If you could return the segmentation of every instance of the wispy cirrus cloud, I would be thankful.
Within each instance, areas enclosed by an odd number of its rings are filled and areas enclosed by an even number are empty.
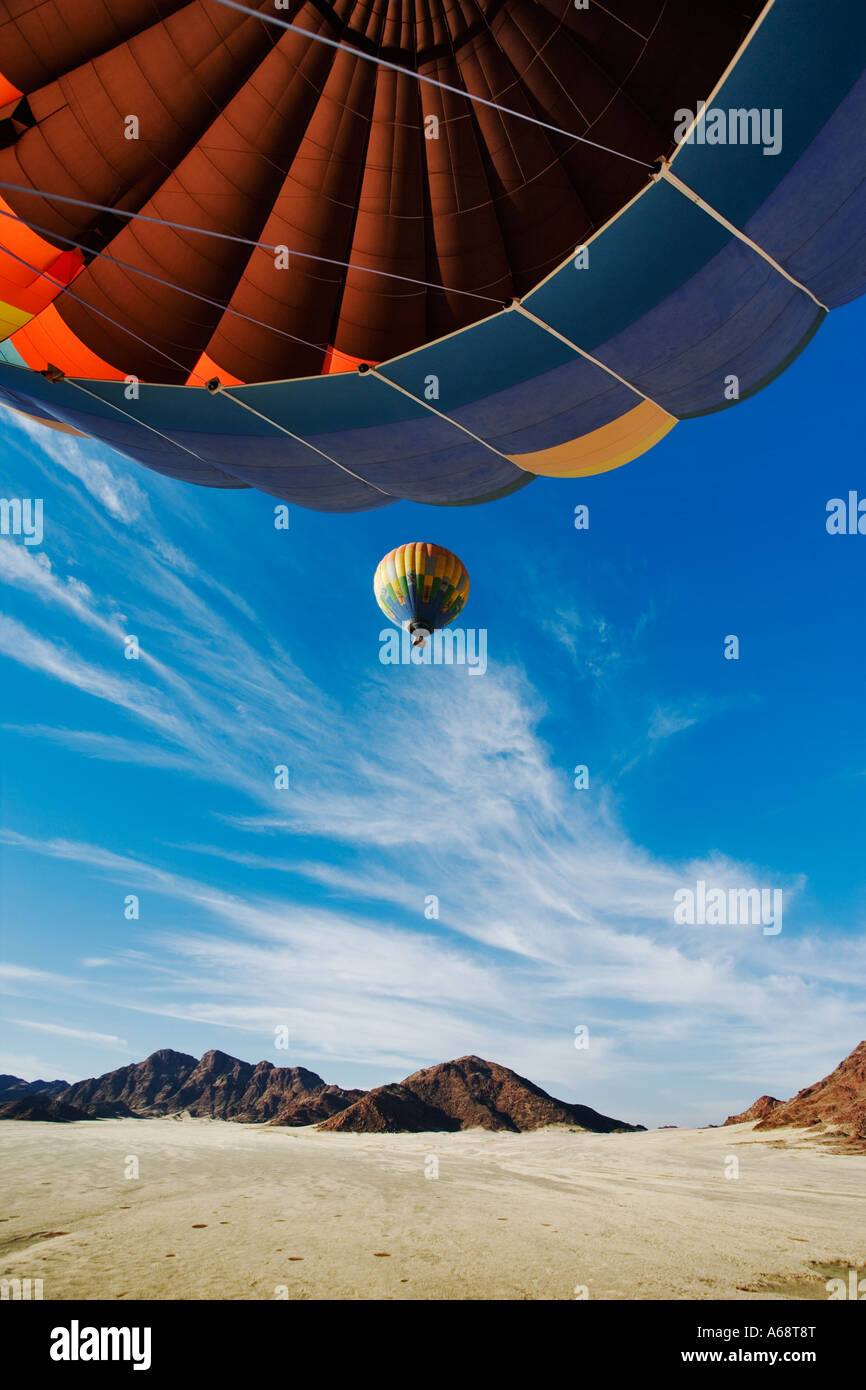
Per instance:
[[[126,1041],[114,1035],[86,1029],[80,1029],[63,1025],[19,1018],[10,1018],[8,1021],[24,1028],[58,1037],[76,1040],[123,1052],[129,1051]]]
[[[196,594],[182,583],[181,576],[212,591],[251,622],[256,618],[246,600],[170,540],[154,514],[150,494],[136,479],[133,465],[106,446],[43,426],[28,417],[4,412],[3,424],[9,443],[27,457],[28,464],[48,462],[56,486],[58,472],[66,493],[79,512],[116,544],[118,524],[130,533],[124,550],[139,584],[158,594],[167,583],[193,603],[199,602]],[[171,494],[171,510],[200,527],[201,519],[175,488]],[[56,517],[49,512],[47,540],[55,545],[68,540],[67,525],[58,525]],[[148,478],[149,487],[158,487],[160,480]],[[123,566],[124,552],[118,551],[118,563]]]
[[[55,466],[78,481],[96,502],[114,519],[126,524],[135,523],[150,512],[150,504],[147,494],[131,475],[126,475],[111,464],[112,451],[67,433],[51,430],[24,415],[4,416],[4,422],[13,440],[17,435],[49,458]]]

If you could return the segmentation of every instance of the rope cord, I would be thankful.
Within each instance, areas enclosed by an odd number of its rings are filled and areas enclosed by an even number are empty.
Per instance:
[[[73,238],[49,232],[40,224],[18,216],[12,212],[7,212],[0,209],[0,216],[19,221],[34,230],[49,235],[71,246],[103,259],[112,264],[153,281],[165,287],[194,298],[260,327],[275,333],[295,343],[312,348],[316,351],[325,352],[328,345],[316,344],[285,331],[204,295],[168,280],[153,273],[120,260],[104,251],[94,251],[85,244]]]
[[[386,60],[320,34],[315,33],[272,15],[254,11],[234,0],[216,0],[225,7],[297,34],[311,41],[317,42],[419,82],[433,86],[507,115],[523,120],[571,140],[579,142],[646,168],[650,167],[647,161],[616,150],[525,113],[501,105],[491,100]]]
[[[150,223],[176,230],[189,232],[272,252],[286,250],[289,256],[407,283],[443,292],[481,300],[499,305],[501,300],[492,296],[444,285],[369,267],[360,266],[351,262],[294,250],[281,244],[271,244],[238,235],[200,227],[133,211],[119,209],[87,200],[0,180],[0,189],[26,194],[95,211],[107,213],[118,217]]]

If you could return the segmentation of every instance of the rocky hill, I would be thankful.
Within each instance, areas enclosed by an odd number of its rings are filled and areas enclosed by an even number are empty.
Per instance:
[[[400,1082],[363,1092],[326,1084],[320,1076],[302,1067],[277,1067],[265,1061],[253,1065],[213,1049],[200,1058],[163,1048],[141,1062],[46,1093],[28,1094],[27,1085],[53,1086],[59,1083],[28,1083],[9,1077],[15,1097],[0,1104],[0,1118],[66,1121],[124,1116],[147,1117],[185,1113],[195,1116],[280,1126],[318,1125],[322,1129],[362,1132],[419,1132],[481,1128],[518,1132],[555,1124],[597,1132],[643,1129],[605,1116],[588,1107],[560,1101],[509,1069],[472,1055],[420,1070]]]
[[[388,1132],[468,1129],[474,1127],[517,1132],[537,1129],[549,1125],[562,1125],[595,1132],[630,1131],[643,1128],[604,1116],[588,1107],[557,1101],[533,1083],[509,1069],[472,1055],[415,1072],[399,1084],[380,1087],[365,1094],[361,1100],[319,1125],[320,1129],[365,1132]]]
[[[778,1105],[756,1125],[756,1129],[763,1130],[785,1126],[808,1127],[819,1125],[835,1130],[851,1139],[866,1140],[866,1040],[864,1040],[828,1075],[818,1082],[801,1090],[789,1101]]]
[[[799,1091],[791,1100],[783,1102],[769,1095],[761,1096],[749,1109],[726,1120],[725,1125],[754,1121],[756,1130],[762,1131],[789,1126],[800,1128],[821,1127],[829,1136],[842,1138],[849,1147],[866,1148],[866,1041],[861,1041],[836,1069],[820,1081]]]
[[[777,1107],[782,1104],[779,1100],[768,1095],[762,1095],[747,1110],[739,1114],[730,1116],[723,1122],[725,1126],[748,1122],[756,1122],[764,1119]]]

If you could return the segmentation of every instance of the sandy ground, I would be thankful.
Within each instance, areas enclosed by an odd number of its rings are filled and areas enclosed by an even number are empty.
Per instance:
[[[527,1134],[359,1135],[271,1129],[189,1118],[46,1124],[13,1121],[0,1123],[0,1276],[42,1278],[44,1299],[372,1299],[574,1299],[581,1285],[600,1299],[826,1299],[825,1280],[866,1262],[866,1156],[834,1155],[793,1130],[755,1136],[748,1124],[717,1130],[594,1135],[555,1130]],[[730,1156],[739,1161],[738,1178],[724,1176]],[[138,1159],[139,1178],[124,1176],[132,1156]]]

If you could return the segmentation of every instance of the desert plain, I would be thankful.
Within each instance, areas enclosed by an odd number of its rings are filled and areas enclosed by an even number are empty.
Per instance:
[[[716,1129],[597,1134],[554,1128],[528,1133],[345,1134],[186,1118],[89,1120],[65,1125],[9,1121],[0,1126],[0,1277],[42,1279],[43,1299],[128,1300],[392,1299],[465,1300],[827,1299],[826,1282],[866,1262],[866,1155],[836,1153],[801,1129],[755,1133],[749,1123]]]

